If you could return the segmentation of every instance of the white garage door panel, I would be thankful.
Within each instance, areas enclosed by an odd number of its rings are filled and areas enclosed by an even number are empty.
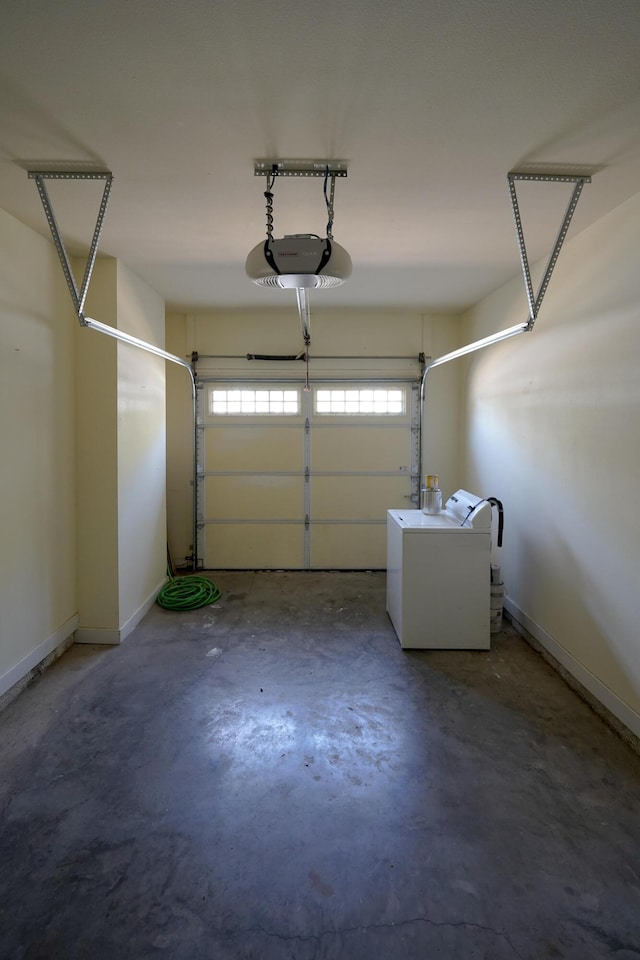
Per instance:
[[[199,509],[200,535],[199,555],[208,569],[302,569],[315,568],[374,569],[386,566],[386,510],[408,506],[417,478],[417,381],[324,379],[304,391],[299,381],[204,381],[200,395]]]
[[[216,569],[304,569],[304,553],[300,525],[296,524],[244,524],[222,523],[220,524],[207,524],[205,528],[205,554],[209,568]]]
[[[315,569],[383,569],[386,565],[386,525],[329,524],[312,525],[311,550],[311,566]]]
[[[409,445],[407,441],[407,428],[404,424],[399,428],[380,425],[328,426],[326,422],[320,425],[316,420],[313,425],[312,458],[312,470],[367,471],[378,471],[382,469],[409,469]]]
[[[302,521],[304,517],[304,507],[300,477],[292,476],[208,476],[206,482],[207,520],[295,520]]]
[[[385,521],[386,511],[395,505],[399,508],[407,506],[410,484],[409,477],[367,476],[315,476],[312,481],[311,498],[312,509],[311,516],[313,520],[333,519]],[[360,535],[364,530],[357,524],[354,534]]]
[[[229,423],[222,426],[206,427],[206,449],[205,470],[210,471],[299,471],[303,471],[303,437],[300,423],[290,426],[270,426],[265,423],[253,427],[242,424]]]

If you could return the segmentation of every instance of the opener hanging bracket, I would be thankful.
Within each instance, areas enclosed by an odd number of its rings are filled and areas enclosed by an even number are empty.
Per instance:
[[[35,181],[52,237],[77,315],[82,325],[86,325],[84,314],[84,306],[96,257],[114,174],[107,172],[28,171],[28,177]],[[79,290],[74,276],[67,251],[59,229],[46,185],[45,180],[104,180],[105,183],[81,286]]]
[[[529,173],[512,171],[507,175],[523,276],[529,308],[528,330],[532,329],[548,286],[584,185],[592,181],[589,175]],[[534,293],[525,241],[516,188],[516,181],[525,181],[575,183],[574,188],[551,253],[537,294]]]
[[[279,177],[327,177],[347,178],[347,162],[340,160],[285,160],[259,159],[254,162],[254,175],[267,177],[275,174]]]

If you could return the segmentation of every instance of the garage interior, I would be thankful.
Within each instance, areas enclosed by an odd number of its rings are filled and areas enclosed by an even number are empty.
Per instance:
[[[29,960],[92,958],[543,957],[640,957],[639,798],[640,662],[636,480],[640,466],[638,364],[640,91],[637,68],[640,18],[635,0],[552,2],[345,4],[166,3],[48,4],[34,0],[4,11],[0,50],[0,417],[3,551],[0,583],[1,957]],[[504,545],[491,551],[505,578],[504,622],[488,650],[402,650],[385,606],[387,510],[416,508],[425,473],[438,475],[445,499],[460,487],[504,504]],[[245,259],[268,235],[270,202],[276,235],[332,236],[351,255],[353,274],[338,286],[310,291],[307,329],[293,289],[261,288],[246,275]],[[74,306],[34,180],[33,171],[66,173],[48,187],[75,278],[83,278],[107,170],[114,178],[83,310]],[[533,291],[540,289],[577,176],[586,180],[533,325],[509,189],[514,171],[530,177],[517,185]],[[168,572],[205,574],[221,591],[214,604],[180,613],[155,604]],[[326,176],[283,176],[286,163],[341,167],[330,209]],[[465,347],[519,325],[528,331],[461,356]],[[267,196],[258,164],[283,164]]]

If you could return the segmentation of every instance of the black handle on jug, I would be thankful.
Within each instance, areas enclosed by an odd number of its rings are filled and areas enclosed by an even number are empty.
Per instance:
[[[504,523],[504,511],[502,502],[498,499],[494,497],[487,497],[486,501],[497,508],[498,512],[498,523],[497,544],[498,548],[502,546],[503,531]]]

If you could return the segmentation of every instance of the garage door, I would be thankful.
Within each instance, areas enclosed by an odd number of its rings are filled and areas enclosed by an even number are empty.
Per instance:
[[[416,497],[418,484],[417,383],[413,382],[317,381],[307,390],[297,381],[226,383],[210,381],[201,384],[199,491],[200,551],[207,569],[378,569],[386,566],[386,510],[406,506]]]

